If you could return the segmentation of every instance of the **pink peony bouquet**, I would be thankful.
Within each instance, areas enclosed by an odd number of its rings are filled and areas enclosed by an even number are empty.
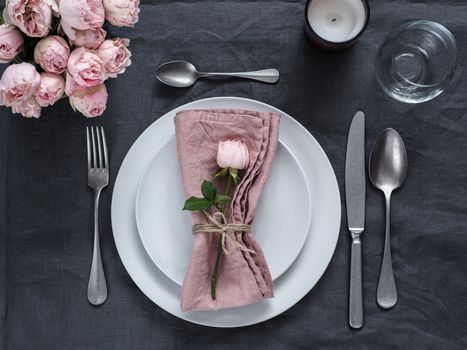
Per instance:
[[[106,20],[112,25],[122,27],[133,27],[138,20],[139,0],[6,0],[4,12],[0,19],[0,63],[10,63],[4,72],[0,82],[0,105],[12,108],[13,113],[17,113],[29,118],[39,118],[43,107],[50,106],[66,95],[73,109],[78,111],[87,117],[96,117],[102,115],[106,107],[108,95],[104,82],[109,78],[115,78],[131,65],[131,53],[128,48],[130,40],[122,38],[106,38],[107,32],[102,28]]]

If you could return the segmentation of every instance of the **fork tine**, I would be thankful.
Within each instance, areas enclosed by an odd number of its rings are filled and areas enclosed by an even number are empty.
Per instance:
[[[87,160],[88,170],[92,169],[91,168],[91,149],[90,140],[89,127],[86,127],[87,143]]]
[[[100,132],[99,131],[99,127],[96,127],[96,134],[98,147],[98,168],[102,169],[103,167],[102,149]]]
[[[103,147],[104,159],[105,163],[104,167],[108,169],[109,168],[108,159],[108,153],[107,148],[105,135],[103,127],[101,127],[102,139]]]
[[[92,167],[95,168],[97,167],[96,150],[96,145],[94,133],[94,127],[91,126],[91,130],[92,146],[93,160]]]

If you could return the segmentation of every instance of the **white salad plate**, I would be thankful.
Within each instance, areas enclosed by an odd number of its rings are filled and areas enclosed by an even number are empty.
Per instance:
[[[120,168],[114,187],[111,210],[113,234],[120,257],[129,274],[137,285],[154,303],[175,316],[194,323],[216,327],[236,327],[254,324],[273,318],[291,307],[306,295],[316,284],[325,271],[333,255],[338,240],[341,214],[340,196],[334,172],[328,159],[319,144],[307,130],[287,114],[271,106],[254,100],[232,97],[217,97],[197,101],[178,107],[161,117],[147,128],[135,142],[128,152]],[[145,248],[139,233],[135,214],[138,189],[144,186],[144,174],[149,174],[151,167],[157,167],[159,160],[153,160],[158,157],[171,157],[170,164],[178,166],[176,154],[173,147],[174,124],[173,119],[177,111],[187,109],[217,109],[232,108],[281,113],[280,142],[277,159],[284,159],[290,163],[296,177],[304,187],[299,197],[311,202],[312,207],[308,233],[302,248],[292,265],[274,283],[274,298],[244,307],[213,311],[182,313],[180,309],[180,286],[155,265]],[[268,193],[274,196],[275,176],[279,182],[281,174],[286,174],[281,170],[272,169],[270,180],[266,186],[258,208],[254,229],[261,231],[261,217],[267,218],[268,212],[267,201],[275,203],[274,198],[267,198]],[[178,230],[174,235],[184,242],[191,239],[191,230],[188,217],[183,218],[183,213],[176,222],[167,220],[168,230],[166,234],[173,233]],[[167,207],[180,208],[183,203],[183,192],[180,192],[167,202]],[[265,245],[268,239],[266,229],[263,238],[259,232],[258,240],[261,245]],[[267,257],[269,264],[273,270],[275,256]],[[173,182],[178,181],[178,191],[182,191],[180,175]],[[282,211],[289,208],[284,208],[276,214],[286,220]],[[160,207],[155,205],[154,215]],[[142,215],[140,206],[137,213]],[[289,230],[283,234],[293,234]],[[275,272],[280,276],[280,268]],[[162,230],[156,234],[165,234]],[[172,169],[168,174],[175,174]],[[186,231],[186,237],[181,236]]]
[[[157,150],[145,170],[138,187],[136,199],[136,221],[141,240],[148,254],[160,270],[176,283],[182,285],[193,248],[190,213],[181,211],[185,198],[177,155],[175,134],[172,134],[166,143]],[[253,225],[253,234],[262,248],[269,266],[273,281],[285,272],[297,257],[301,250],[308,234],[311,221],[311,206],[309,186],[303,170],[298,161],[282,142],[278,146],[271,171],[257,208]]]

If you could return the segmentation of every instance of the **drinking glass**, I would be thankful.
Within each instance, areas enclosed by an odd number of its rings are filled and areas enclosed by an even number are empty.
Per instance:
[[[391,32],[377,54],[375,65],[376,76],[379,83],[385,92],[396,100],[408,103],[419,103],[431,100],[443,92],[453,77],[457,61],[457,45],[455,39],[449,30],[440,24],[423,20],[419,20],[406,23]]]

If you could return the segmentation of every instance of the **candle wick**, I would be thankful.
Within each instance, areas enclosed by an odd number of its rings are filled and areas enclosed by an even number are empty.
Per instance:
[[[336,22],[336,19],[334,18],[333,17],[332,22]]]

